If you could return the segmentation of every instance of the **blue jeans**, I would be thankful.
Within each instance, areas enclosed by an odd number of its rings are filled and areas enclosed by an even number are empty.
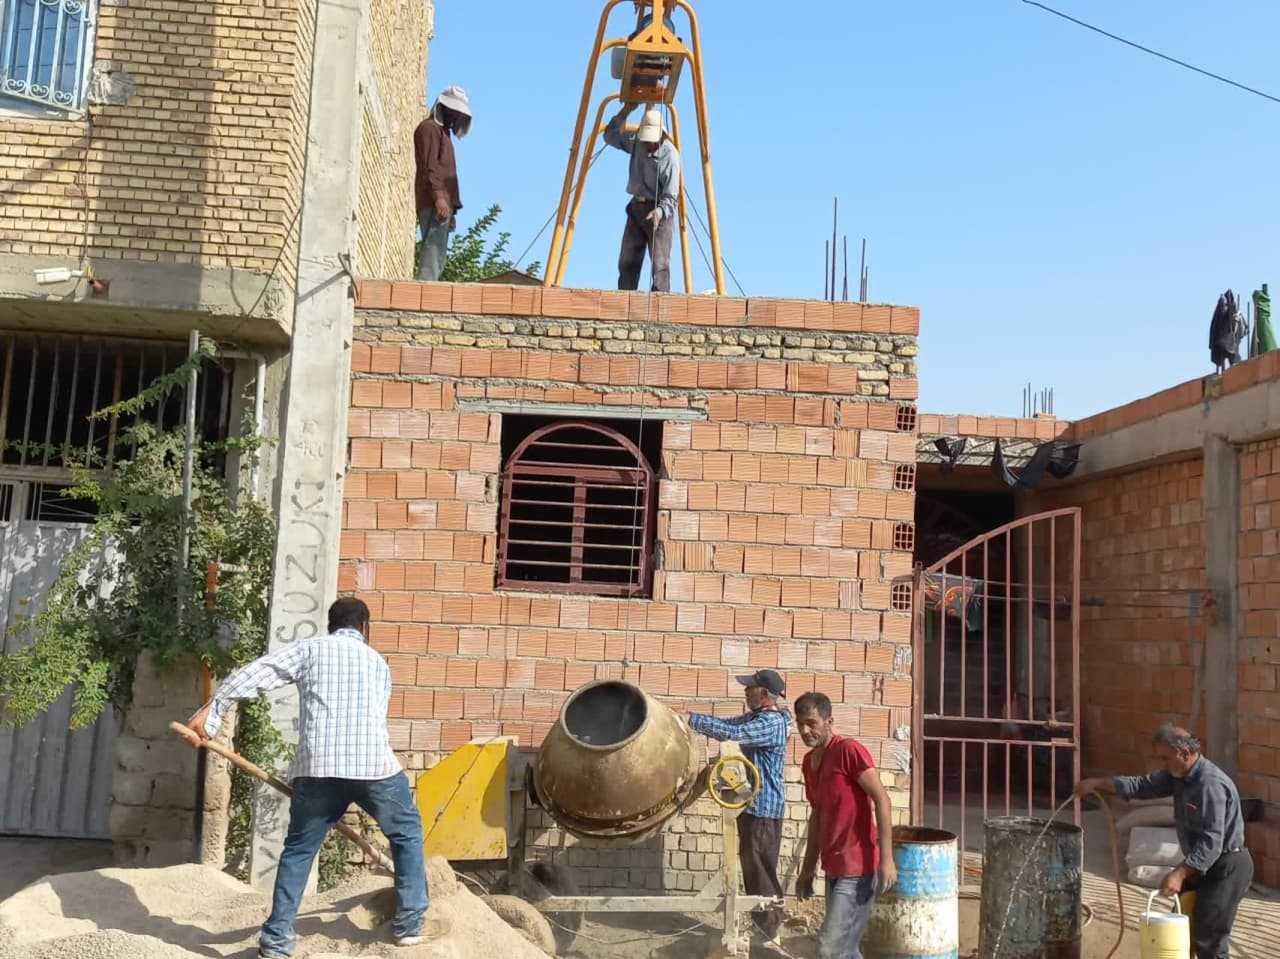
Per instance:
[[[440,281],[444,267],[451,225],[450,221],[440,222],[433,206],[419,211],[419,222],[423,239],[419,265],[416,278],[421,281]]]
[[[877,878],[872,876],[827,879],[826,912],[823,924],[818,935],[818,959],[863,959],[860,945],[871,915]]]
[[[383,780],[372,781],[328,778],[299,778],[294,780],[288,832],[277,868],[271,915],[261,929],[260,950],[269,954],[289,956],[296,945],[295,924],[301,899],[315,858],[326,836],[353,803],[373,817],[390,843],[395,872],[397,911],[391,930],[396,939],[419,934],[430,901],[426,880],[421,819],[412,798],[407,777],[402,773]]]

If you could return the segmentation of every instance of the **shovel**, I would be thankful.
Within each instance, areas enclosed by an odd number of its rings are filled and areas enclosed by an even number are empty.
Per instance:
[[[224,758],[251,776],[265,783],[286,796],[292,796],[292,790],[289,785],[233,751],[214,740],[201,741],[193,730],[177,722],[170,722],[169,728],[193,746],[201,746]],[[335,828],[344,837],[356,845],[379,866],[389,873],[394,874],[394,864],[387,854],[373,845],[355,829],[340,821]]]

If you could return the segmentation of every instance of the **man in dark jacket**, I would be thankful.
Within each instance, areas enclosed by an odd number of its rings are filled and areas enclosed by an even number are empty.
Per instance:
[[[461,87],[452,86],[441,92],[428,117],[417,127],[414,136],[415,162],[415,200],[422,237],[422,249],[416,279],[435,281],[440,279],[443,271],[449,234],[456,226],[456,213],[462,209],[455,153],[452,137],[463,138],[469,132],[472,120],[467,94]]]
[[[1192,919],[1196,959],[1228,959],[1230,934],[1240,903],[1248,891],[1254,874],[1254,864],[1245,844],[1244,825],[1237,787],[1224,771],[1201,755],[1200,741],[1187,730],[1167,723],[1154,736],[1155,751],[1164,768],[1148,776],[1084,779],[1074,790],[1080,797],[1092,792],[1115,794],[1128,799],[1173,798],[1177,833],[1184,861],[1165,876],[1160,891],[1167,896],[1177,896],[1184,891],[1198,891]]]

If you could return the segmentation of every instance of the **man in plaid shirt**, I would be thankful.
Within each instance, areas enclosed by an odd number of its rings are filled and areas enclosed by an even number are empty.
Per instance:
[[[777,671],[765,669],[736,679],[744,686],[748,713],[727,720],[704,714],[691,714],[688,719],[692,729],[718,741],[732,741],[739,744],[746,758],[754,764],[760,773],[760,789],[752,805],[739,818],[739,856],[746,895],[784,898],[777,871],[785,812],[784,772],[787,744],[791,729],[791,714],[779,704],[785,694],[785,682]],[[784,917],[781,908],[774,907],[756,912],[754,918],[768,945],[779,946],[779,931]]]
[[[429,900],[423,852],[423,830],[408,781],[392,749],[386,720],[391,690],[390,670],[380,655],[368,646],[370,611],[363,601],[347,597],[332,604],[327,618],[330,635],[292,642],[233,672],[221,685],[213,699],[188,722],[202,742],[216,736],[224,714],[234,702],[294,683],[300,691],[300,739],[290,771],[293,792],[287,837],[277,868],[272,911],[261,932],[259,959],[286,959],[296,946],[295,924],[301,898],[322,841],[353,803],[373,817],[391,844],[398,910],[391,926],[396,945],[408,947],[424,942],[423,928]]]

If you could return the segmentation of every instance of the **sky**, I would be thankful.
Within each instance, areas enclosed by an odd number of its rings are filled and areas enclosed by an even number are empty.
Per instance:
[[[821,299],[824,243],[832,235],[832,198],[841,199],[841,233],[851,237],[851,289],[856,296],[858,246],[868,239],[871,301],[915,305],[922,309],[920,371],[922,411],[1017,416],[1025,384],[1053,388],[1059,417],[1084,417],[1211,372],[1207,328],[1219,294],[1230,287],[1246,300],[1261,283],[1280,284],[1280,105],[1083,30],[1019,0],[692,0],[701,24],[714,172],[724,258],[748,295]],[[456,83],[469,91],[476,123],[458,149],[463,202],[460,228],[497,203],[517,257],[555,211],[602,0],[437,0],[427,98]],[[1280,97],[1280,4],[1272,0],[1047,0],[1056,9],[1168,54]],[[626,156],[610,149],[592,168],[564,285],[612,288],[626,200]],[[678,94],[691,203],[704,201],[694,145],[692,85],[685,80]],[[621,4],[611,21],[613,37],[631,32],[632,5]],[[593,103],[618,90],[605,65],[597,74]],[[694,290],[712,289],[712,278],[694,247]],[[546,262],[552,235],[548,228],[527,258]]]

